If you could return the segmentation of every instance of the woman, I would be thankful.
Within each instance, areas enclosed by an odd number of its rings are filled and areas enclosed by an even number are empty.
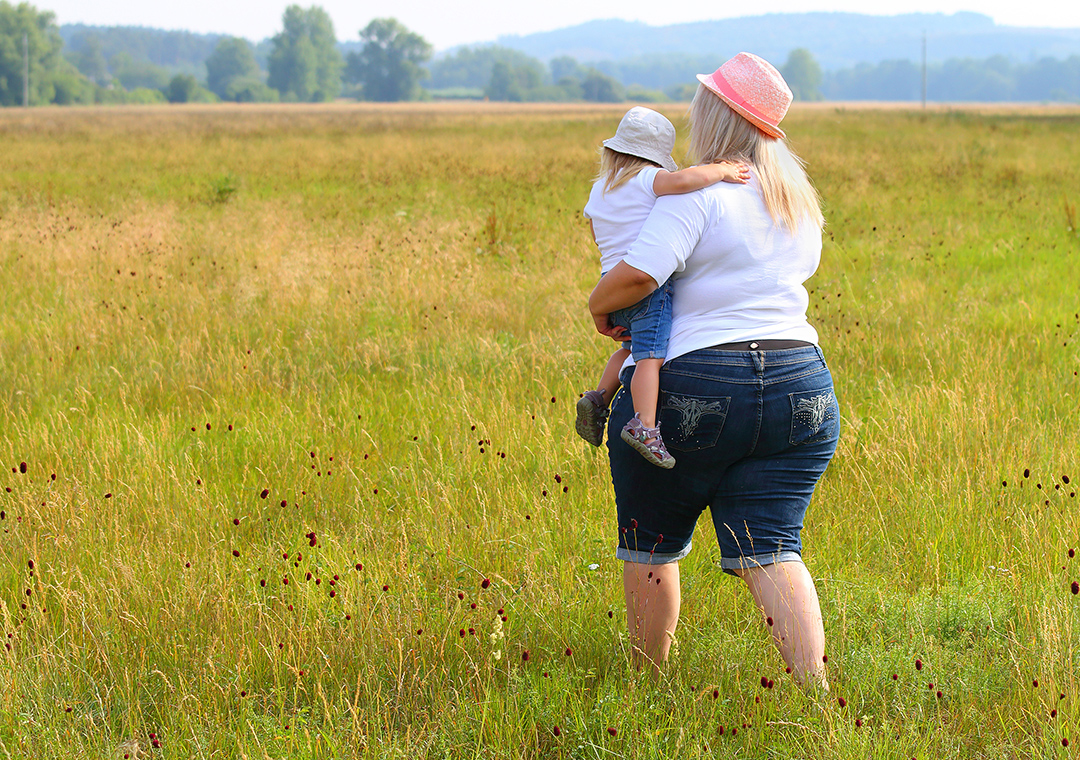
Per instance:
[[[669,471],[649,465],[616,434],[634,413],[628,393],[620,393],[611,406],[608,445],[620,528],[617,557],[622,560],[628,623],[635,652],[658,667],[667,656],[680,611],[679,561],[690,551],[695,522],[710,507],[725,570],[745,581],[771,627],[773,639],[798,681],[827,687],[823,662],[824,634],[815,584],[801,560],[800,528],[813,491],[836,449],[840,418],[831,377],[806,314],[809,299],[804,284],[820,263],[822,218],[818,198],[799,161],[788,148],[780,124],[793,95],[776,69],[756,56],[741,52],[710,75],[702,75],[690,112],[690,151],[700,164],[726,160],[750,164],[752,177],[747,185],[720,183],[695,192],[659,198],[627,257],[600,280],[589,301],[599,332],[620,339],[621,328],[611,328],[606,315],[636,302],[674,275],[673,325],[661,382],[659,420],[679,464]],[[623,369],[623,388],[629,387],[634,368]]]

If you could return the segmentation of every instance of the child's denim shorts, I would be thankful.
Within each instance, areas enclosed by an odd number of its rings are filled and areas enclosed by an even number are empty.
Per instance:
[[[660,424],[666,446],[678,460],[674,469],[665,470],[650,464],[620,438],[621,428],[634,414],[629,388],[633,367],[623,370],[623,388],[614,398],[610,415],[608,445],[619,524],[617,558],[631,562],[660,564],[677,561],[689,554],[693,531],[701,513],[709,507],[721,553],[721,567],[728,572],[780,562],[801,561],[800,530],[813,492],[836,449],[839,433],[839,410],[829,370],[817,345],[779,350],[732,351],[714,348],[700,350],[669,361],[660,372]]]
[[[626,328],[631,334],[630,346],[623,344],[624,348],[631,348],[634,360],[665,358],[672,325],[672,300],[673,286],[670,278],[648,296],[632,306],[613,312],[610,316],[611,324]]]

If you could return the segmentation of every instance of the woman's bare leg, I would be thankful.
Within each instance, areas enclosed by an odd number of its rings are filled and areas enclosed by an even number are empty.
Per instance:
[[[638,667],[642,667],[646,662],[651,663],[654,674],[658,675],[660,666],[667,658],[678,621],[681,601],[679,567],[677,562],[655,565],[624,562],[623,573],[624,592],[627,610],[627,620],[634,660]]]
[[[771,632],[774,642],[798,682],[807,685],[818,685],[828,689],[824,663],[824,633],[821,611],[814,582],[803,562],[784,562],[737,571],[747,585],[767,620],[772,619]]]

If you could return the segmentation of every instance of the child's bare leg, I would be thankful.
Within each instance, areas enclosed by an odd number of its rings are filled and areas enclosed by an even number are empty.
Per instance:
[[[622,366],[631,353],[628,349],[620,348],[613,353],[606,365],[596,390],[603,394],[604,404],[608,405],[621,384],[619,377]]]
[[[634,409],[643,425],[648,428],[656,428],[656,416],[659,388],[659,373],[663,363],[663,359],[645,359],[636,362],[636,366],[630,388],[632,395]]]

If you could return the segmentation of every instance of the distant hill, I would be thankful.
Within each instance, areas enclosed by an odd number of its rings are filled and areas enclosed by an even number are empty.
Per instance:
[[[1080,29],[1047,29],[997,26],[990,17],[972,12],[877,16],[861,14],[816,12],[812,13],[776,14],[661,26],[618,20],[594,21],[550,32],[499,37],[496,44],[523,52],[544,61],[566,54],[586,63],[674,55],[712,60],[717,65],[741,50],[753,52],[780,65],[794,48],[807,48],[826,71],[850,68],[862,63],[876,64],[888,60],[921,61],[924,32],[930,63],[960,58],[986,59],[1000,54],[1018,62],[1030,62],[1047,57],[1061,59],[1080,54]]]

